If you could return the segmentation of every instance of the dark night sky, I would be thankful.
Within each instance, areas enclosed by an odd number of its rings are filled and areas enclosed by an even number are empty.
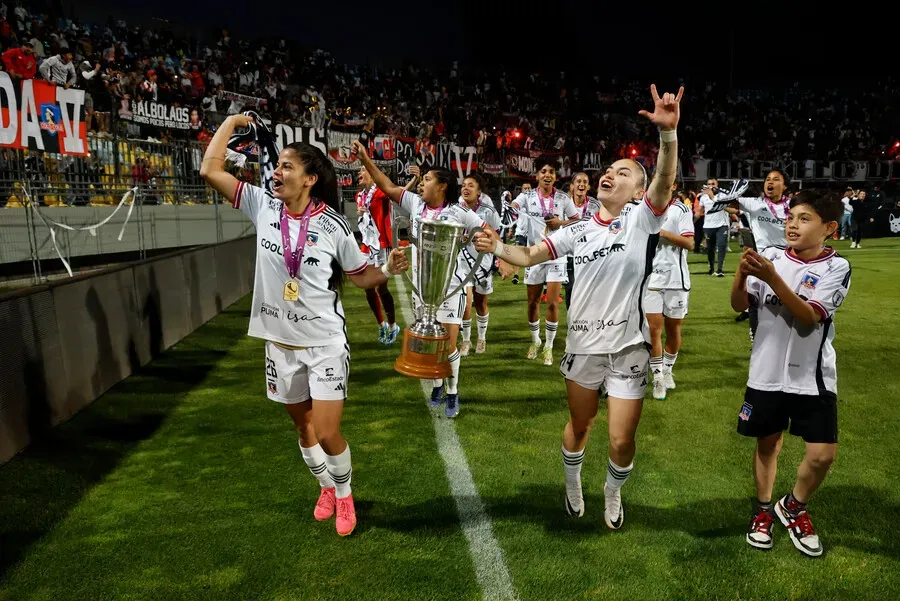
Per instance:
[[[893,74],[900,55],[900,44],[895,44],[879,17],[870,11],[856,23],[852,14],[830,14],[819,5],[816,9],[798,9],[795,14],[768,11],[756,4],[743,6],[738,19],[725,14],[720,3],[708,20],[699,14],[667,16],[657,7],[622,2],[589,7],[573,0],[554,0],[533,11],[524,11],[525,2],[501,3],[488,0],[406,3],[394,1],[280,2],[269,11],[251,3],[226,0],[155,0],[144,3],[128,3],[124,14],[120,0],[79,0],[78,13],[102,22],[108,13],[146,20],[163,14],[169,20],[202,34],[225,25],[236,35],[276,35],[327,49],[346,61],[391,64],[406,60],[442,66],[454,60],[486,66],[611,73],[672,81],[679,76],[715,76],[727,81],[732,63],[735,83],[790,81],[799,78],[848,84],[860,79]],[[813,13],[833,22],[816,28],[809,25]],[[682,2],[664,6],[669,12],[690,6]]]

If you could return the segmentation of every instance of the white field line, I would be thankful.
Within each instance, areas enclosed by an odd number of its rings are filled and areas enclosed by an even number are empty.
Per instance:
[[[494,601],[512,601],[518,599],[509,574],[500,545],[493,534],[492,524],[476,487],[452,419],[445,418],[437,412],[431,412],[438,449],[444,463],[446,476],[456,505],[462,529],[467,541],[478,581],[485,600]],[[401,310],[407,325],[413,324],[413,315],[402,274],[394,278],[399,293]],[[429,380],[420,380],[426,400],[430,399],[432,386]]]

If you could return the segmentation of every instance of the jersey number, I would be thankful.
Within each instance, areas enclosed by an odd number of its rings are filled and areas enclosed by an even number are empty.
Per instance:
[[[271,359],[267,357],[266,360],[266,376],[270,378],[278,378],[277,373],[275,365],[275,362]]]
[[[570,354],[566,353],[563,357],[562,362],[566,367],[566,371],[567,373],[572,370],[575,358],[575,354]]]

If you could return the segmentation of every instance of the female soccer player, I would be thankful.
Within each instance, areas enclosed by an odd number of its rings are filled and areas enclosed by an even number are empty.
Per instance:
[[[387,252],[391,245],[390,234],[391,225],[389,199],[376,187],[366,169],[360,169],[358,176],[361,190],[357,193],[356,201],[358,214],[358,226],[362,235],[363,251],[368,255],[367,264],[380,268],[385,263]],[[379,326],[378,343],[390,346],[394,343],[399,333],[399,327],[396,323],[394,300],[386,283],[374,289],[366,289],[366,298]]]
[[[598,200],[587,195],[590,188],[590,178],[585,172],[579,172],[574,175],[571,186],[573,191],[572,198],[575,206],[579,213],[578,218],[583,219],[591,217],[599,210],[600,204]],[[572,290],[574,282],[574,257],[568,255],[567,260],[567,280],[565,286],[565,299],[567,311],[570,305]]]
[[[474,279],[466,283],[466,304],[462,322],[460,352],[461,356],[468,356],[471,348],[471,316],[473,303],[476,309],[478,339],[476,343],[475,353],[480,354],[486,351],[486,335],[489,322],[488,301],[487,297],[493,292],[493,256],[488,255],[482,258],[480,266],[475,270]],[[486,224],[499,233],[501,225],[500,218],[489,196],[481,192],[485,189],[484,180],[479,173],[472,173],[464,179],[462,189],[462,202],[471,211],[475,212]],[[473,242],[469,242],[460,252],[458,258],[457,279],[461,281],[471,271],[478,253],[474,246]]]
[[[531,248],[511,247],[479,234],[476,245],[479,250],[491,251],[513,265],[529,266],[570,254],[574,256],[575,282],[568,320],[567,348],[559,369],[566,379],[570,418],[564,429],[562,451],[566,477],[566,508],[569,513],[580,517],[585,512],[580,475],[588,435],[597,413],[600,387],[605,384],[608,396],[609,450],[608,473],[605,486],[605,522],[610,529],[620,529],[624,518],[620,490],[632,471],[635,452],[635,437],[647,382],[649,355],[642,331],[644,320],[641,297],[676,174],[677,162],[676,132],[683,88],[675,95],[667,93],[660,97],[654,84],[650,89],[655,106],[653,114],[643,110],[639,113],[660,128],[660,148],[655,177],[647,190],[647,176],[641,164],[629,159],[618,160],[601,176],[597,196],[602,208],[590,219],[565,226]]]
[[[350,356],[339,292],[343,272],[360,288],[371,288],[385,283],[390,275],[400,273],[409,265],[401,250],[394,251],[380,269],[367,265],[345,218],[338,211],[337,185],[333,165],[321,151],[305,143],[290,144],[281,151],[273,177],[273,192],[240,181],[224,170],[226,144],[236,127],[248,127],[251,119],[245,115],[232,115],[218,129],[206,151],[199,174],[256,225],[258,245],[249,335],[266,340],[266,376],[268,399],[284,404],[296,427],[303,457],[322,489],[313,516],[322,521],[337,513],[336,528],[339,535],[348,536],[357,524],[351,488],[351,453],[341,433],[340,422],[347,391]]]
[[[365,148],[358,142],[353,143],[360,160],[371,175],[375,183],[385,194],[409,213],[411,222],[411,235],[414,239],[418,232],[418,223],[422,220],[454,221],[470,228],[483,228],[485,223],[476,213],[458,203],[459,194],[456,176],[447,171],[439,169],[430,169],[422,176],[421,195],[413,193],[393,183],[370,159]],[[434,380],[430,404],[435,408],[444,402],[445,389],[446,398],[445,416],[452,418],[458,415],[460,408],[458,388],[460,354],[456,346],[466,297],[464,288],[453,298],[445,300],[437,314],[438,320],[448,332],[452,346],[450,354],[451,375],[444,384],[444,380]],[[461,285],[462,281],[456,273],[451,283],[449,292]],[[418,268],[414,253],[413,269],[414,279]]]
[[[557,180],[555,159],[542,157],[535,160],[538,188],[522,192],[510,205],[519,213],[517,237],[524,236],[526,245],[537,245],[550,234],[577,216],[578,212],[569,196],[553,186]],[[558,304],[562,284],[566,281],[566,258],[561,256],[544,264],[533,266],[526,270],[525,281],[527,288],[527,313],[532,342],[526,354],[527,359],[535,359],[540,351],[544,365],[553,365],[552,351],[558,326]],[[547,304],[545,323],[545,342],[541,352],[540,327],[540,305],[542,292],[546,286]]]
[[[693,247],[694,227],[692,211],[683,201],[684,195],[678,195],[667,208],[661,230],[659,244],[653,262],[653,267],[644,299],[644,305],[651,338],[651,349],[650,366],[653,376],[653,397],[660,400],[665,399],[667,390],[676,388],[672,372],[681,344],[681,324],[687,313],[690,287],[690,277],[688,269],[687,254]],[[665,346],[662,341],[663,330],[666,334]]]

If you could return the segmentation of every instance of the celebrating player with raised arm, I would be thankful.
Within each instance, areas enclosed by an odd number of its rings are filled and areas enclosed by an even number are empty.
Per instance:
[[[535,160],[538,188],[522,192],[510,205],[519,213],[517,236],[525,236],[527,245],[536,245],[579,214],[572,200],[568,195],[554,187],[557,177],[554,158],[542,157]],[[527,353],[527,359],[534,359],[541,349],[540,332],[540,299],[545,284],[547,289],[547,310],[545,320],[545,339],[543,353],[543,365],[552,365],[552,350],[558,326],[558,302],[562,285],[566,280],[566,258],[562,256],[526,268],[525,281],[527,288],[527,312],[532,342]]]
[[[392,252],[382,268],[368,267],[345,218],[339,212],[337,185],[333,165],[321,151],[306,143],[294,143],[281,150],[273,176],[273,192],[240,181],[224,170],[226,144],[236,127],[248,127],[252,121],[247,115],[232,115],[220,126],[207,148],[199,175],[255,224],[258,244],[249,335],[266,340],[266,375],[268,399],[284,404],[295,425],[303,457],[322,489],[314,513],[316,520],[326,520],[336,513],[336,530],[342,537],[351,533],[357,523],[351,489],[351,453],[339,429],[349,377],[349,354],[343,309],[339,294],[343,272],[360,288],[371,288],[385,283],[390,275],[400,273],[408,267],[408,261],[401,251]]]
[[[478,250],[492,251],[510,264],[530,266],[570,254],[574,255],[575,282],[568,320],[567,349],[559,368],[566,379],[570,418],[564,429],[562,453],[566,477],[566,508],[571,515],[583,516],[584,506],[580,475],[588,434],[598,411],[599,389],[604,383],[608,394],[609,449],[608,472],[605,487],[605,522],[610,529],[621,528],[624,517],[620,491],[632,470],[635,451],[635,436],[647,383],[649,356],[643,331],[644,319],[641,297],[676,174],[677,164],[676,134],[683,88],[676,95],[667,93],[660,97],[654,84],[651,89],[655,112],[639,111],[660,129],[660,146],[655,177],[647,189],[647,176],[641,164],[629,159],[617,160],[600,179],[597,195],[602,207],[591,219],[567,225],[532,247],[509,247],[480,234],[476,243]]]
[[[432,220],[453,221],[470,228],[482,228],[486,223],[474,212],[458,203],[459,195],[456,177],[447,171],[439,169],[429,169],[422,178],[421,195],[413,193],[402,187],[395,185],[368,157],[366,148],[357,141],[353,145],[361,161],[372,177],[375,183],[385,194],[410,214],[411,237],[416,238],[420,220]],[[430,405],[436,407],[443,403],[446,388],[446,400],[445,415],[452,418],[457,416],[460,410],[458,388],[460,354],[456,346],[466,298],[465,290],[461,289],[456,296],[445,301],[437,313],[438,320],[446,329],[450,337],[451,348],[450,355],[451,374],[444,386],[443,380],[434,380]],[[457,270],[450,284],[451,291],[461,285],[462,281]],[[417,272],[418,266],[414,252],[413,273]]]

